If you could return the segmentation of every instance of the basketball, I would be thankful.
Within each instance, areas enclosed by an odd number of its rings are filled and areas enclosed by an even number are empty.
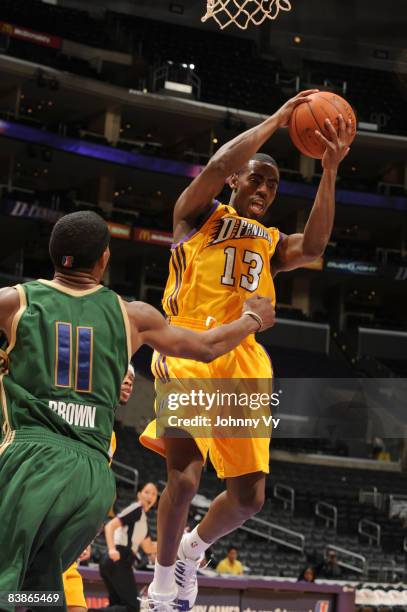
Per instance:
[[[339,125],[338,115],[342,114],[346,123],[350,119],[352,123],[352,133],[349,139],[350,145],[356,134],[356,116],[350,104],[344,99],[335,93],[329,92],[320,92],[309,95],[311,101],[300,105],[293,111],[289,125],[289,133],[293,143],[301,153],[312,158],[321,159],[325,151],[325,147],[315,134],[315,130],[319,130],[325,137],[330,138],[329,131],[325,124],[325,119],[329,118],[338,133]]]

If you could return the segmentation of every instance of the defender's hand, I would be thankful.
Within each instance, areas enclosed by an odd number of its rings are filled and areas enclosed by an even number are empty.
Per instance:
[[[120,552],[116,549],[109,549],[108,554],[109,558],[113,561],[115,562],[119,560],[120,560]]]
[[[286,127],[288,124],[292,113],[295,108],[301,104],[311,101],[309,97],[310,95],[319,91],[318,89],[309,89],[301,92],[294,97],[290,99],[273,115],[277,118],[279,127]]]
[[[346,124],[342,115],[338,114],[338,123],[339,127],[337,133],[332,123],[329,119],[325,119],[325,125],[329,133],[329,137],[327,138],[320,133],[317,129],[315,133],[320,142],[324,144],[326,148],[325,152],[322,158],[322,165],[325,170],[332,170],[336,171],[340,163],[350,151],[349,143],[352,137],[352,123],[350,119]]]
[[[256,295],[245,301],[243,308],[243,313],[248,312],[252,312],[260,318],[259,323],[259,327],[258,331],[263,331],[273,326],[275,322],[275,309],[270,298],[263,297]],[[262,323],[260,324],[260,319]]]

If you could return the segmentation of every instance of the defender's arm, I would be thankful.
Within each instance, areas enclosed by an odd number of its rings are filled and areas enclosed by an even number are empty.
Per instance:
[[[251,311],[255,315],[243,314],[238,320],[201,333],[170,325],[158,311],[150,305],[140,302],[134,302],[126,304],[132,329],[132,346],[134,353],[143,343],[166,355],[192,359],[204,362],[210,362],[233,349],[247,336],[259,330],[261,320],[261,330],[266,329],[274,324],[275,317],[274,308],[269,299],[255,296],[245,302],[244,311]]]

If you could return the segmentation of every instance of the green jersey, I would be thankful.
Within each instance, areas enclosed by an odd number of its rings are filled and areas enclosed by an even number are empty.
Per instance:
[[[20,308],[14,318],[11,335],[7,351],[9,360],[6,371],[0,377],[3,443],[11,442],[16,430],[35,431],[47,430],[81,442],[102,452],[107,456],[114,422],[114,409],[118,403],[122,381],[127,372],[131,353],[130,332],[127,314],[119,296],[107,288],[100,286],[84,291],[72,290],[52,281],[39,280],[16,286],[20,297]]]

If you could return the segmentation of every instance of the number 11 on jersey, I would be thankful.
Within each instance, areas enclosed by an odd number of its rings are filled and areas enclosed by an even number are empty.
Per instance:
[[[78,326],[76,329],[76,349],[75,372],[74,390],[81,393],[92,393],[93,347],[93,327]],[[73,388],[72,373],[73,338],[72,337],[72,324],[64,322],[56,322],[55,326],[56,340],[55,371],[55,386],[69,388]]]

